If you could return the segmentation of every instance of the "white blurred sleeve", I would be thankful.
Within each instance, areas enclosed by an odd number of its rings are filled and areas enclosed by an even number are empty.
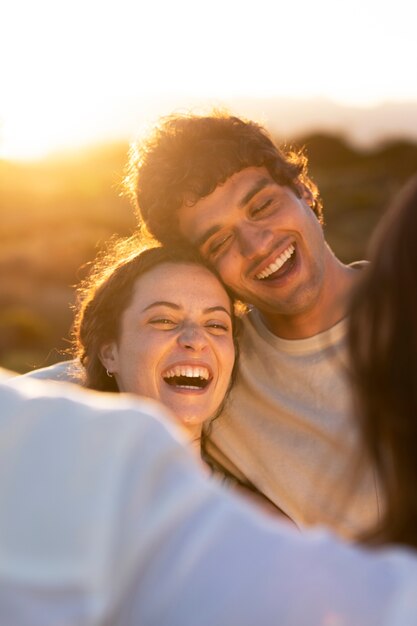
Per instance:
[[[257,626],[266,625],[380,626],[391,624],[417,624],[417,558],[400,551],[386,551],[376,555],[344,545],[320,532],[303,536],[261,514],[234,495],[208,480],[191,455],[177,439],[158,404],[105,394],[94,394],[63,385],[46,386],[37,381],[14,385],[13,380],[0,386],[1,415],[0,422],[0,624],[21,626],[102,625],[160,626]]]

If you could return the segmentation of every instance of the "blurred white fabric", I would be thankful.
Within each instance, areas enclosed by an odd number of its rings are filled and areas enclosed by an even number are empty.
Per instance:
[[[126,396],[88,392],[70,385],[18,378],[0,382],[0,624],[7,626],[107,625],[156,626],[311,626],[409,626],[417,624],[417,558],[413,551],[394,549],[370,552],[344,544],[319,530],[302,535],[253,509],[236,495],[209,480],[164,417],[165,410],[155,403]]]

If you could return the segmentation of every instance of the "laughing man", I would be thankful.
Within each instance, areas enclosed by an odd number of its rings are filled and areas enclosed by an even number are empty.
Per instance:
[[[240,372],[225,413],[214,422],[210,436],[212,457],[242,480],[254,485],[301,527],[325,523],[344,536],[355,536],[377,521],[378,495],[373,472],[360,455],[346,369],[345,338],[346,324],[345,307],[360,266],[347,266],[338,260],[325,241],[322,226],[322,208],[317,188],[308,176],[305,156],[281,151],[259,124],[224,114],[207,116],[175,116],[164,119],[132,158],[129,181],[137,202],[140,219],[155,238],[167,245],[191,244],[207,259],[238,298],[251,306],[243,320]]]

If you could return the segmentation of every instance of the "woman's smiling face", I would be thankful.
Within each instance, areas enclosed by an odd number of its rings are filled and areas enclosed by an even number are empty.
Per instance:
[[[193,430],[215,414],[222,402],[228,389],[235,358],[230,300],[222,285],[214,275],[203,266],[190,263],[163,263],[151,269],[136,280],[130,304],[122,315],[118,340],[102,346],[101,357],[104,366],[115,375],[120,391],[134,393],[161,401],[187,426]]]

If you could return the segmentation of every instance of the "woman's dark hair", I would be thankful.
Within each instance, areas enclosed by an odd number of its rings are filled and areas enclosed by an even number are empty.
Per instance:
[[[234,174],[248,167],[266,167],[275,182],[289,187],[299,195],[302,187],[309,189],[313,202],[312,208],[322,222],[322,206],[317,187],[307,174],[307,159],[301,152],[285,151],[276,146],[264,128],[258,124],[223,112],[215,111],[210,116],[174,115],[163,118],[146,140],[137,144],[132,150],[125,185],[128,192],[136,203],[139,220],[142,228],[164,244],[181,242],[178,224],[178,210],[185,203],[192,205],[212,192]]]
[[[217,274],[208,267],[196,252],[188,248],[179,249],[159,247],[148,248],[140,250],[140,243],[136,237],[118,240],[96,259],[88,276],[79,286],[75,318],[72,331],[73,343],[72,355],[83,365],[83,382],[86,387],[102,391],[119,391],[115,378],[108,376],[100,358],[100,349],[104,344],[118,339],[122,314],[131,303],[135,283],[138,278],[159,265],[166,263],[186,263],[203,265],[218,278]],[[231,384],[236,370],[238,348],[237,339],[238,325],[234,310],[234,303],[226,287],[231,303],[232,325],[236,355]]]
[[[393,541],[417,547],[417,455],[416,451],[417,433],[417,177],[415,177],[397,198],[381,221],[372,243],[370,262],[353,296],[350,309],[349,344],[352,376],[358,415],[365,445],[375,465],[385,498],[385,506],[379,526],[367,539],[380,542]]]

